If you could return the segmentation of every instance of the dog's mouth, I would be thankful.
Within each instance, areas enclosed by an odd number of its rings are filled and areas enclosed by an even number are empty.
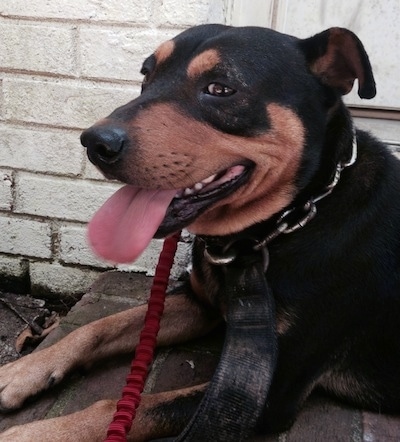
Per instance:
[[[197,183],[192,187],[183,189],[177,192],[169,205],[165,216],[154,237],[164,237],[173,232],[182,229],[190,224],[214,203],[225,198],[245,183],[249,177],[251,168],[243,165],[236,165]]]
[[[167,236],[189,225],[215,203],[225,198],[247,182],[253,168],[250,164],[239,164],[230,167],[203,180],[196,183],[191,187],[169,190],[150,190],[127,185],[118,190],[96,213],[89,225],[88,232],[89,241],[96,253],[103,258],[113,262],[133,262],[145,249],[153,237],[159,238]]]

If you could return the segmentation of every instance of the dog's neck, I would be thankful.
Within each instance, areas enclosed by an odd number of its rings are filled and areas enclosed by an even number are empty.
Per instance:
[[[211,264],[220,265],[224,265],[231,262],[235,259],[231,250],[234,244],[247,242],[251,242],[251,246],[254,251],[261,251],[265,249],[269,243],[282,234],[288,234],[296,231],[302,228],[316,216],[317,212],[317,204],[331,194],[339,183],[343,170],[354,165],[357,159],[358,146],[355,129],[353,127],[353,135],[351,145],[351,152],[346,154],[346,157],[339,160],[336,165],[328,184],[317,193],[301,200],[295,199],[294,202],[262,224],[263,228],[256,231],[253,226],[238,234],[220,237],[208,236],[197,236],[198,239],[204,243],[205,249],[205,257]]]

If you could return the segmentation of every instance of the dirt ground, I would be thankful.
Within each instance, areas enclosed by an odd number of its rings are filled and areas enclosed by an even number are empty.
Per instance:
[[[32,351],[58,322],[59,318],[59,314],[46,307],[46,302],[40,299],[36,299],[28,295],[23,295],[4,292],[0,292],[0,365],[13,361],[19,357]]]

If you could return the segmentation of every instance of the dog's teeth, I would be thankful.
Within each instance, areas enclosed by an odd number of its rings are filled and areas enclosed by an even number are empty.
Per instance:
[[[213,175],[207,178],[202,181],[203,184],[208,184],[212,182],[212,180],[213,182],[216,176],[216,174]]]
[[[194,192],[194,190],[190,188],[186,188],[184,191],[184,195],[187,196],[192,195]]]
[[[190,188],[189,187],[184,189],[183,191],[179,191],[176,195],[177,198],[184,196],[190,196],[196,193],[196,192],[200,192],[206,185],[214,181],[217,175],[215,174],[198,183],[194,184],[194,186]]]

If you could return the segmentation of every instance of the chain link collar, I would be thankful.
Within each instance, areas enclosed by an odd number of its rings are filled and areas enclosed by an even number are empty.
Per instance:
[[[337,165],[331,181],[320,194],[311,198],[302,206],[285,210],[276,222],[274,230],[261,240],[249,238],[253,243],[252,249],[257,252],[261,252],[265,270],[267,269],[269,261],[269,256],[267,246],[270,242],[280,235],[294,232],[302,228],[315,217],[317,210],[316,203],[330,195],[340,180],[341,174],[344,169],[353,165],[357,159],[357,142],[355,130],[353,130],[352,152],[350,158],[344,161],[340,161]],[[221,253],[217,254],[209,247],[204,239],[203,240],[206,244],[204,254],[207,261],[212,264],[221,266],[231,264],[237,257],[238,253],[234,246],[237,240],[233,240],[229,242],[221,249]],[[294,222],[289,219],[293,216],[295,212],[300,212],[300,218],[297,218]]]

